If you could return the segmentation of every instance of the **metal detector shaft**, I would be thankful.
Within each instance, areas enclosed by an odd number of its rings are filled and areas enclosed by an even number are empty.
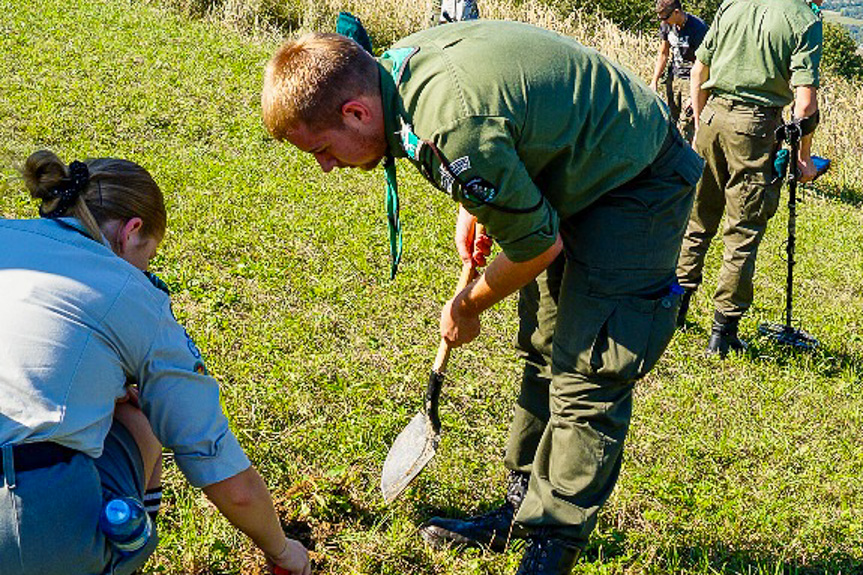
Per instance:
[[[789,197],[788,206],[789,210],[788,229],[788,236],[786,248],[787,256],[786,304],[786,328],[792,329],[793,272],[796,244],[796,196],[798,179],[797,170],[797,158],[799,150],[799,134],[794,134],[789,137],[791,159],[789,163]]]
[[[800,349],[810,350],[819,345],[818,341],[805,331],[793,327],[793,271],[795,263],[796,245],[796,218],[797,186],[799,179],[797,164],[800,140],[802,133],[799,123],[793,122],[781,127],[777,132],[777,138],[780,143],[784,140],[788,140],[790,147],[790,157],[788,169],[789,196],[788,205],[789,210],[788,229],[788,236],[786,244],[787,266],[786,288],[785,325],[767,322],[759,325],[759,332],[785,345],[790,345]]]

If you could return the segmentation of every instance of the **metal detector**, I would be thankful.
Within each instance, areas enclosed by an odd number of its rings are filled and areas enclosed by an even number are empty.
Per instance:
[[[790,157],[788,161],[788,174],[789,194],[788,207],[789,211],[788,226],[788,238],[786,242],[787,266],[786,291],[785,324],[766,322],[759,326],[759,332],[783,345],[789,345],[801,350],[810,351],[819,345],[818,339],[801,329],[793,327],[792,320],[793,272],[795,261],[796,235],[796,196],[798,179],[797,160],[800,139],[802,135],[802,130],[799,123],[792,122],[779,127],[776,132],[777,141],[780,145],[784,141],[788,141],[790,148]],[[826,171],[829,166],[829,160],[813,157],[817,171],[816,178]]]

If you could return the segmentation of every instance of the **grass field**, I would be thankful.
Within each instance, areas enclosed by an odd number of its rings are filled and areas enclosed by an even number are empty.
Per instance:
[[[416,411],[436,348],[438,311],[455,286],[459,267],[451,242],[456,207],[405,165],[400,168],[406,253],[398,279],[389,282],[382,172],[321,174],[312,158],[268,139],[261,125],[258,99],[263,67],[275,44],[267,35],[255,38],[232,32],[217,22],[194,20],[146,3],[127,0],[0,0],[0,216],[33,218],[36,212],[14,170],[32,150],[49,147],[66,160],[104,155],[129,158],[148,168],[167,194],[170,231],[152,268],[172,287],[175,312],[204,353],[211,373],[223,383],[223,403],[237,435],[271,488],[287,530],[313,548],[316,574],[501,574],[514,572],[520,553],[434,551],[424,546],[415,530],[431,514],[481,511],[501,503],[505,476],[500,460],[520,372],[512,350],[516,324],[514,299],[484,315],[484,332],[476,342],[453,353],[442,405],[444,436],[436,460],[397,504],[386,508],[378,492],[379,472],[390,442]],[[786,220],[784,207],[773,221],[759,258],[757,304],[741,327],[753,345],[747,355],[722,362],[703,355],[721,246],[712,246],[705,287],[694,300],[693,327],[677,335],[656,370],[638,385],[634,417],[622,475],[578,573],[863,574],[863,401],[863,165],[863,88],[827,77],[821,96],[823,116],[814,151],[834,159],[835,167],[815,189],[805,190],[799,210],[796,318],[823,343],[813,354],[790,353],[755,335],[759,321],[782,319],[785,264],[782,259]],[[182,477],[168,457],[164,507],[159,521],[162,543],[147,569],[156,573],[261,573],[264,559]],[[545,23],[576,35],[590,27],[588,41],[646,77],[652,65],[652,40],[572,21]]]

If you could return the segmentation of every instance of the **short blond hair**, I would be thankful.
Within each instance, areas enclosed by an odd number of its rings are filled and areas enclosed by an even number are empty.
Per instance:
[[[264,124],[272,136],[278,140],[284,140],[288,133],[301,124],[313,129],[325,129],[341,124],[341,108],[344,103],[359,96],[372,96],[380,94],[378,65],[374,58],[356,42],[340,34],[312,33],[282,45],[271,58],[266,68],[261,99]]]

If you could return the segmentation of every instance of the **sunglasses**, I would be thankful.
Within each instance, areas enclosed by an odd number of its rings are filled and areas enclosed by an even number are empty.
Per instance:
[[[664,21],[671,17],[677,9],[676,8],[668,11],[663,14],[659,14],[658,16],[659,20]]]

